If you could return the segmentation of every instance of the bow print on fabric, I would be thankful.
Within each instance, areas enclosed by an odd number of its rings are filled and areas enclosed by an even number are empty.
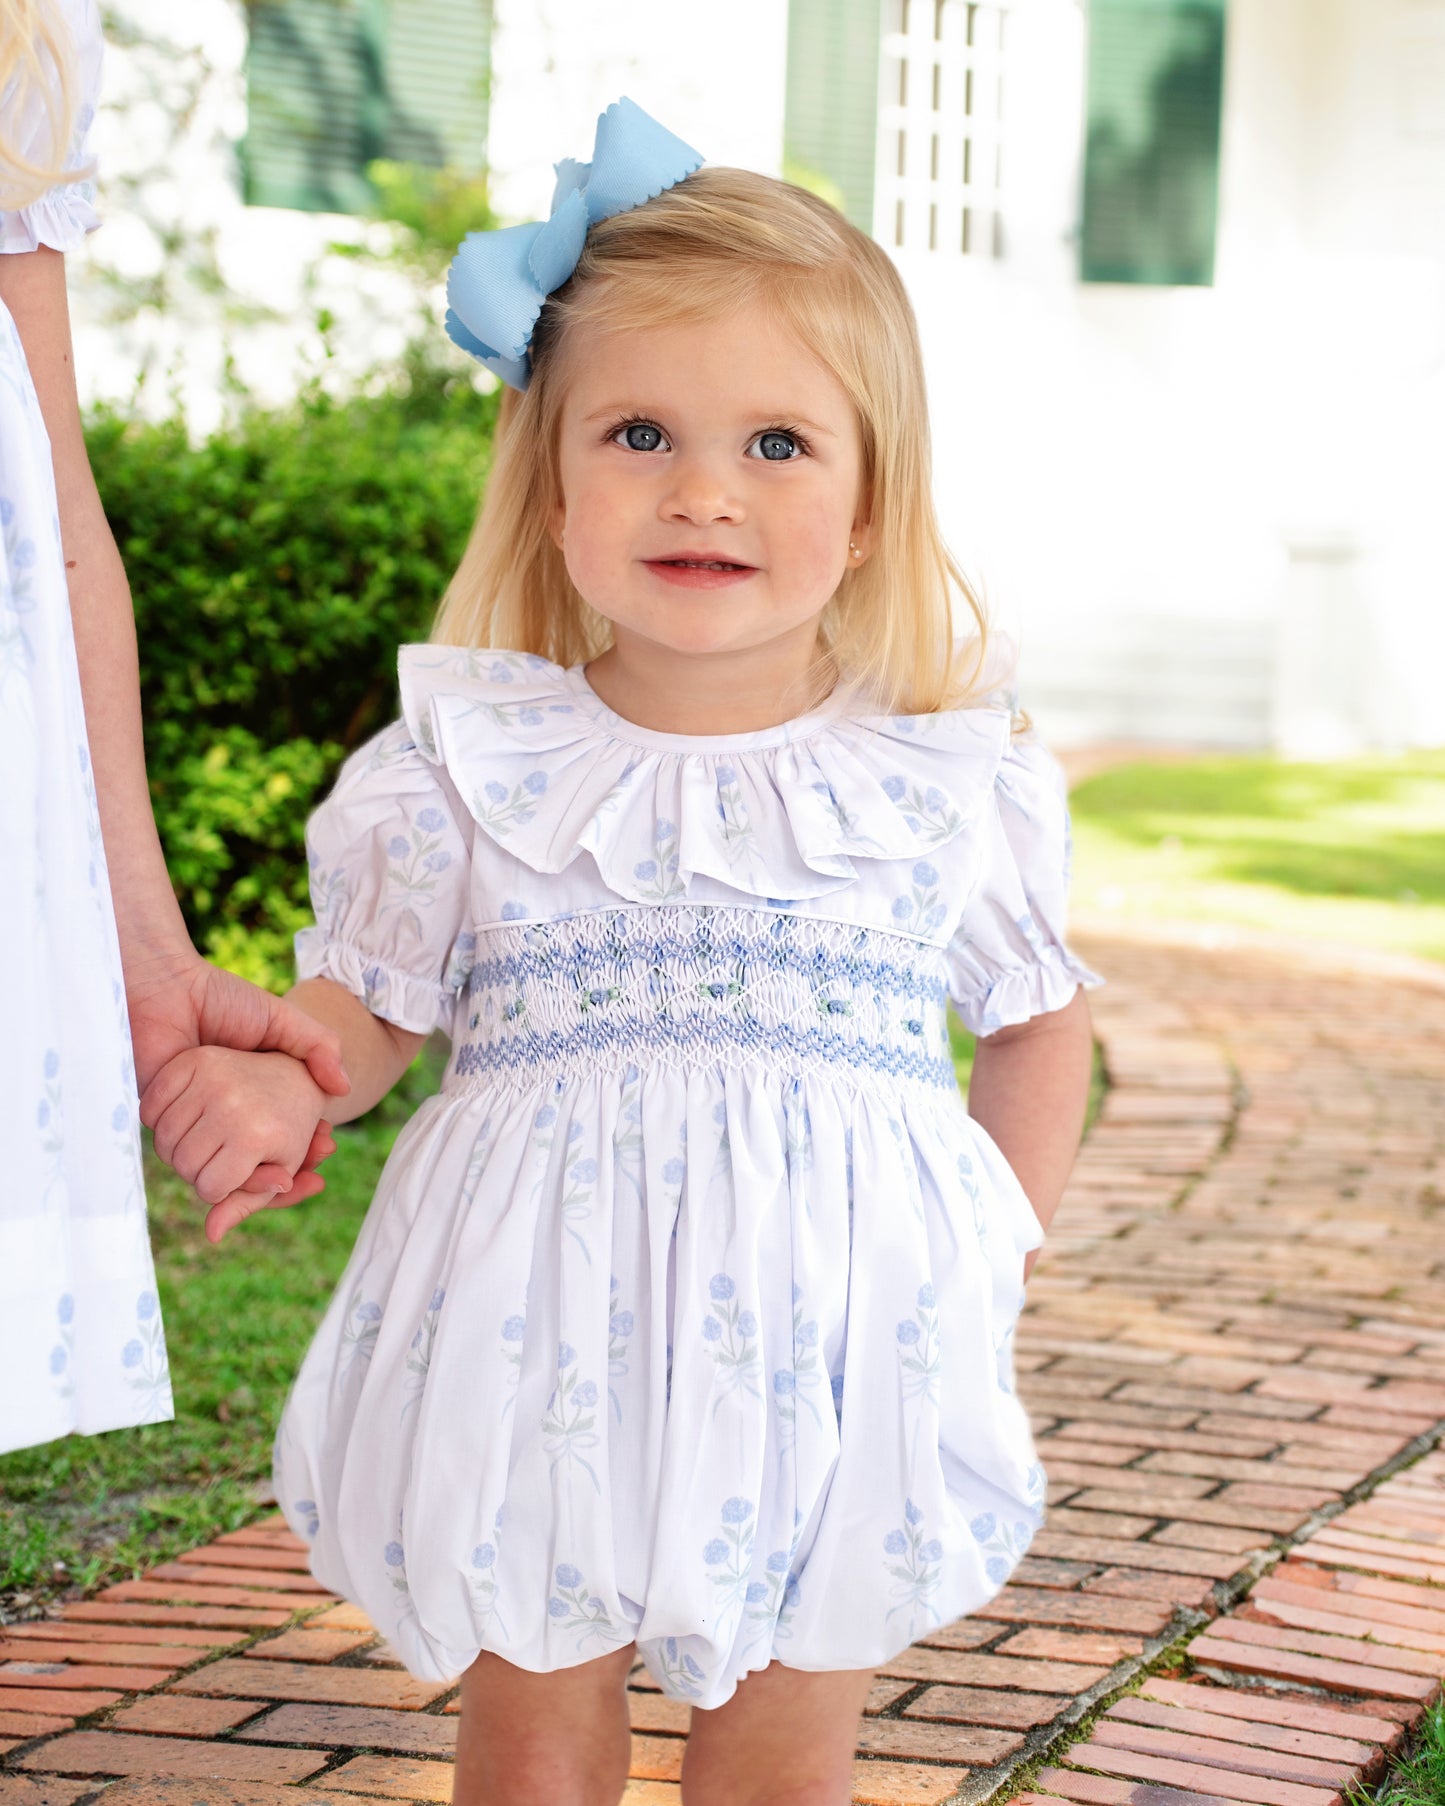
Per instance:
[[[453,259],[448,276],[446,330],[453,341],[516,390],[525,390],[532,372],[528,346],[545,298],[570,277],[580,256],[588,227],[638,206],[684,179],[701,165],[703,157],[623,96],[599,117],[591,163],[566,158],[554,166],[558,177],[548,220],[468,234]]]

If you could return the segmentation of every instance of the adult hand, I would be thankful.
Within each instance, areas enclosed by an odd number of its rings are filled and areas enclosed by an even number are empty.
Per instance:
[[[179,1053],[196,1046],[221,1045],[243,1050],[277,1050],[304,1061],[317,1085],[330,1096],[344,1096],[352,1089],[342,1064],[340,1042],[335,1032],[285,1001],[191,953],[189,959],[127,972],[127,992],[138,1089],[143,1093],[160,1069]]]
[[[143,1094],[141,1116],[147,1127],[154,1127],[154,1110],[148,1112],[143,1098],[152,1080],[174,1056],[194,1046],[217,1044],[247,1050],[278,1050],[305,1061],[317,1085],[330,1096],[345,1096],[350,1090],[335,1032],[276,996],[190,953],[189,959],[153,965],[141,973],[130,972],[127,995],[138,1090]],[[315,1169],[335,1149],[328,1124],[321,1123],[301,1167],[294,1176],[277,1167],[258,1167],[233,1201],[250,1194],[257,1199],[255,1207],[292,1205],[318,1193],[325,1185]]]

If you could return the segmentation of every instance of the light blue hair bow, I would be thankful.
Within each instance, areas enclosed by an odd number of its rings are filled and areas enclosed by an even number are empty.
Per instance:
[[[448,273],[446,330],[453,341],[515,389],[525,390],[532,370],[528,346],[546,297],[573,274],[589,226],[632,209],[678,183],[699,167],[704,159],[625,96],[599,116],[591,163],[566,159],[556,164],[557,183],[548,220],[468,234],[454,257]]]

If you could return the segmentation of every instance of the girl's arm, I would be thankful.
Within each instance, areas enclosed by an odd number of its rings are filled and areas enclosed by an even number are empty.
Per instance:
[[[50,444],[86,723],[130,1012],[138,1082],[142,1089],[171,1057],[199,1043],[278,1048],[306,1061],[324,1090],[341,1094],[347,1087],[332,1037],[267,993],[201,960],[191,943],[169,879],[151,808],[144,761],[136,636],[128,582],[91,473],[79,414],[62,254],[45,248],[0,256],[0,294],[18,329]]]
[[[1081,987],[1065,1007],[978,1038],[968,1097],[969,1113],[991,1137],[1012,1166],[1044,1230],[1048,1227],[1059,1204],[1077,1152],[1085,1119],[1092,1059],[1092,1039],[1086,995]],[[1038,1250],[1028,1255],[1024,1274],[1031,1272]]]
[[[337,1035],[352,1088],[344,1100],[327,1101],[327,1119],[333,1123],[347,1122],[363,1114],[388,1094],[412,1062],[426,1037],[373,1015],[356,996],[332,980],[318,977],[301,981],[288,992],[286,1000]]]

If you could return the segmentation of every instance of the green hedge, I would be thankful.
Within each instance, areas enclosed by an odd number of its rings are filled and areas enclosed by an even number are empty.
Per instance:
[[[278,989],[291,980],[291,934],[309,918],[303,836],[305,818],[344,756],[396,713],[395,657],[398,643],[423,637],[470,528],[487,465],[498,400],[420,366],[393,392],[336,403],[313,393],[288,410],[247,412],[238,424],[196,445],[178,421],[150,425],[103,412],[89,422],[87,436],[98,485],[129,574],[136,610],[148,763],[156,815],[174,881],[196,943],[207,955]]]

